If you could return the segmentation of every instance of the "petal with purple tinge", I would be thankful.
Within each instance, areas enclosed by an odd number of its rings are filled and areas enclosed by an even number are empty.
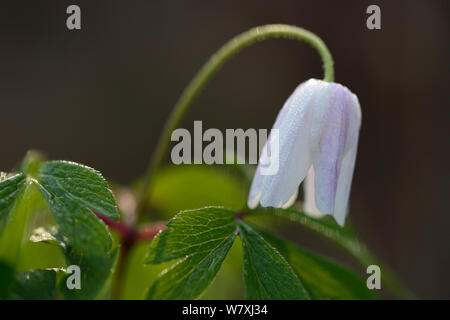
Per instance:
[[[320,97],[320,101],[314,106],[314,114],[312,122],[310,147],[315,171],[315,199],[318,210],[325,214],[331,214],[334,212],[335,198],[340,168],[344,152],[349,124],[348,109],[347,105],[346,94],[350,94],[347,89],[340,85],[336,84],[330,84],[327,93]]]
[[[361,112],[359,102],[356,96],[352,95],[351,97],[348,97],[349,108],[349,121],[350,123],[346,141],[345,151],[345,155],[342,161],[337,187],[336,194],[334,212],[334,216],[337,222],[343,227],[348,209],[348,204],[357,151],[359,133],[361,122]]]

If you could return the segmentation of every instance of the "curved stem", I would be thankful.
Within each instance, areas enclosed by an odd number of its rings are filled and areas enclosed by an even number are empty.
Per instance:
[[[149,191],[152,181],[153,176],[162,163],[169,148],[172,131],[178,127],[184,116],[194,100],[214,73],[229,59],[242,49],[256,42],[272,38],[288,38],[308,42],[319,54],[323,62],[324,74],[324,80],[330,82],[334,81],[334,73],[332,56],[323,41],[317,36],[311,32],[295,26],[276,24],[272,24],[253,28],[233,38],[224,45],[207,61],[185,89],[173,109],[159,139],[154,153],[146,173],[143,187],[139,198],[138,213],[142,212],[145,208]]]

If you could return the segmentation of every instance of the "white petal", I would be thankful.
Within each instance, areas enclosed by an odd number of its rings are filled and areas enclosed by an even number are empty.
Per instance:
[[[264,181],[265,175],[262,174],[262,170],[263,166],[269,163],[269,157],[268,148],[270,151],[269,143],[272,139],[272,134],[270,134],[263,149],[259,159],[257,168],[251,185],[248,199],[247,204],[250,209],[256,208],[259,203],[261,196],[262,190],[262,185]],[[294,91],[285,103],[277,116],[276,120],[272,129],[278,129],[280,124],[286,115],[287,111],[290,107],[290,103],[294,95],[295,91]]]
[[[259,165],[256,171],[251,185],[247,203],[247,206],[251,209],[253,209],[257,207],[259,203],[261,197],[262,187],[264,176],[260,174],[260,173]]]
[[[294,193],[284,205],[282,205],[282,208],[285,209],[290,207],[296,202],[298,195],[298,189],[296,189],[296,191]]]
[[[260,191],[256,194],[252,195],[252,197],[251,198],[249,194],[249,197],[247,203],[248,208],[253,209],[254,209],[258,206],[261,196],[261,191]]]
[[[298,86],[291,98],[290,104],[281,120],[278,124],[279,134],[279,149],[278,164],[279,170],[275,174],[265,176],[262,185],[261,205],[264,206],[280,207],[287,203],[299,186],[306,175],[307,171],[311,164],[311,157],[309,151],[309,135],[312,117],[312,103],[317,93],[321,91],[323,87],[323,82],[312,79]]]

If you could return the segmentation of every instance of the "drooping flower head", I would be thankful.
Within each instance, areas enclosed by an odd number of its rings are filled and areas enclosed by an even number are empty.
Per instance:
[[[257,170],[253,180],[248,200],[248,207],[255,208],[259,203],[264,207],[288,207],[295,201],[300,183],[307,177],[307,182],[305,186],[305,211],[312,214],[317,213],[333,215],[337,222],[342,226],[346,217],[351,184],[355,162],[361,118],[361,112],[358,99],[349,89],[337,83],[332,83],[314,79],[310,79],[298,86],[288,99],[279,113],[270,136],[261,154]],[[277,164],[277,170],[268,174],[264,172],[264,167],[276,160]]]

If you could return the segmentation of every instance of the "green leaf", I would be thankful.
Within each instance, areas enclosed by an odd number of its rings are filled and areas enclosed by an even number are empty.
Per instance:
[[[351,270],[331,260],[310,253],[263,230],[258,229],[259,234],[283,255],[301,279],[313,299],[373,299],[377,297],[367,287],[365,281]]]
[[[13,174],[0,173],[0,288],[0,298],[5,299],[9,297],[9,291],[14,280],[14,276],[17,271],[17,267],[20,261],[21,250],[23,243],[27,222],[30,215],[34,210],[36,205],[36,201],[40,196],[36,187],[32,185],[25,174],[21,172]],[[25,159],[24,164],[30,164],[30,159]]]
[[[34,231],[30,239],[32,242],[41,243],[45,243],[53,245],[58,245],[62,250],[66,258],[66,262],[67,266],[72,265],[76,265],[80,267],[81,275],[81,289],[75,289],[69,290],[66,283],[67,279],[70,275],[64,275],[59,286],[59,291],[65,299],[93,299],[97,297],[99,293],[103,290],[107,281],[113,272],[119,253],[118,247],[102,255],[98,255],[88,252],[81,252],[76,250],[71,247],[70,243],[58,229],[54,227],[39,228]]]
[[[19,262],[20,252],[29,215],[32,213],[36,206],[37,200],[40,196],[37,188],[28,182],[24,174],[20,173],[8,178],[0,182],[0,258],[9,263],[15,269]]]
[[[14,268],[8,263],[4,261],[0,260],[0,300],[6,299],[10,297],[9,296],[10,288],[14,280]]]
[[[31,241],[26,241],[21,248],[20,259],[19,263],[16,268],[16,272],[23,272],[31,270],[40,269],[46,269],[57,268],[61,267],[65,265],[65,257],[63,253],[58,246],[54,245],[52,246],[48,245],[43,242],[39,243],[35,243]]]
[[[361,241],[352,227],[347,223],[345,227],[340,227],[331,216],[325,216],[318,218],[309,216],[296,208],[292,207],[287,209],[269,208],[268,207],[257,211],[261,213],[269,213],[289,220],[299,224],[308,229],[322,236],[343,249],[356,259],[365,268],[370,265],[377,265],[381,267],[383,271],[382,281],[391,292],[398,297],[413,298],[414,296],[396,277],[392,271],[381,263],[368,249],[365,244]]]
[[[17,300],[53,300],[56,296],[56,282],[57,270],[51,270],[34,270],[20,273],[16,275],[15,282],[12,289],[11,298]]]
[[[111,251],[112,243],[111,236],[104,223],[96,217],[93,211],[110,218],[117,219],[118,213],[114,197],[105,180],[98,172],[93,169],[74,163],[62,161],[42,162],[43,157],[37,153],[28,153],[21,167],[22,172],[9,176],[5,174],[0,174],[0,258],[17,273],[21,249],[24,243],[24,234],[27,228],[30,214],[37,212],[38,204],[42,206],[43,198],[59,226],[57,240],[64,252],[66,263],[80,265],[83,285],[81,290],[68,290],[61,287],[64,297],[71,299],[79,298],[84,299],[95,297],[110,276],[118,255],[118,249]],[[8,294],[2,292],[2,297]]]
[[[233,211],[217,207],[208,207],[201,209],[182,211],[168,223],[168,228],[153,240],[151,250],[145,260],[147,264],[154,264],[179,259],[176,264],[161,273],[151,286],[147,295],[147,299],[196,299],[213,280],[232,245],[237,232]]]
[[[119,254],[119,247],[116,247],[110,252],[103,256],[101,256],[90,254],[83,254],[68,250],[66,252],[67,265],[76,265],[80,267],[81,273],[81,290],[69,290],[66,283],[67,279],[70,275],[66,275],[62,280],[59,289],[65,299],[79,299],[77,300],[93,299],[97,297],[104,289],[114,270]]]
[[[155,177],[153,187],[150,191],[149,207],[161,212],[163,217],[173,217],[173,215],[183,210],[192,209],[208,206],[221,206],[235,211],[240,210],[245,206],[248,188],[245,182],[236,175],[226,170],[215,167],[198,165],[193,166],[185,165],[178,166],[168,166],[159,171]]]
[[[25,175],[21,173],[12,176],[8,178],[4,173],[0,182],[0,237],[2,232],[10,220],[13,214],[13,212],[20,197],[24,188],[25,182]]]
[[[43,164],[39,170],[38,177],[40,184],[47,186],[50,191],[58,197],[62,191],[65,197],[69,197],[73,199],[94,211],[98,212],[104,216],[117,220],[119,217],[115,199],[106,181],[98,171],[92,168],[76,163],[65,161],[50,161]]]
[[[369,251],[366,247],[358,238],[354,230],[347,223],[344,227],[340,227],[331,216],[325,216],[318,218],[309,216],[303,212],[295,208],[284,209],[272,208],[266,208],[260,211],[263,212],[267,212],[282,217],[299,224],[316,233],[330,240],[344,249],[357,258],[361,262],[365,263],[371,259]]]
[[[62,161],[44,162],[41,167],[36,178],[39,188],[56,220],[59,226],[59,230],[69,241],[71,246],[80,252],[90,252],[94,254],[101,254],[109,251],[112,245],[111,237],[105,225],[92,211],[96,212],[110,218],[117,219],[118,213],[114,197],[103,177],[96,170],[75,163]]]
[[[279,300],[284,299],[310,299],[310,296],[301,280],[283,256],[268,242],[252,228],[248,225],[241,221],[239,224],[240,236],[242,240],[244,259],[244,277],[245,299],[252,299]]]
[[[241,240],[237,237],[234,242],[222,264],[222,265],[216,276],[212,285],[211,285],[202,293],[201,298],[205,300],[242,300],[244,296],[242,273],[243,269],[242,244]]]

